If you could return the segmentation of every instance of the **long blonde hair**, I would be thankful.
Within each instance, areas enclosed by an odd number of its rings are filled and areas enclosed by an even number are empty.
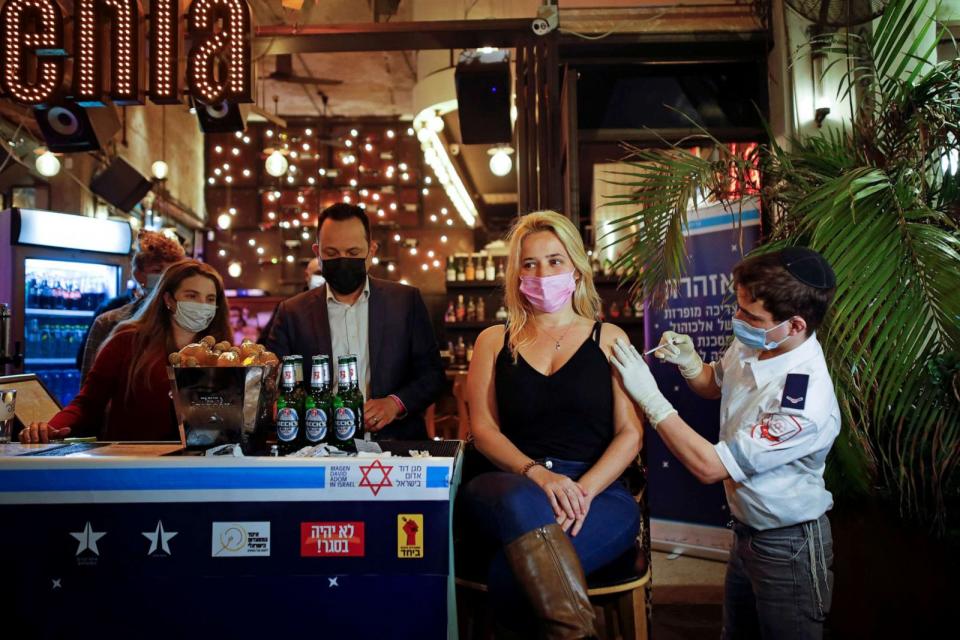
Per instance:
[[[529,234],[546,231],[551,232],[563,245],[579,275],[572,301],[574,313],[594,321],[599,317],[601,303],[593,282],[591,266],[579,232],[569,219],[554,211],[547,210],[530,213],[518,218],[507,236],[509,245],[504,287],[505,291],[505,302],[508,314],[508,344],[513,360],[517,361],[519,350],[536,340],[536,326],[532,321],[535,310],[520,290],[520,283],[522,242]]]

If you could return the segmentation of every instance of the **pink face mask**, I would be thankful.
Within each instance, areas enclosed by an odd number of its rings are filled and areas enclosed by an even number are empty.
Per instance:
[[[521,276],[520,290],[531,304],[537,309],[543,312],[552,313],[562,308],[575,290],[576,284],[573,270],[571,272],[542,277],[536,276]]]

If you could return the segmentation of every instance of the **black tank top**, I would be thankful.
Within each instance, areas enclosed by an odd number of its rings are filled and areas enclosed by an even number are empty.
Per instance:
[[[533,458],[553,457],[573,461],[594,462],[600,457],[613,438],[613,393],[610,365],[599,344],[601,323],[597,322],[590,336],[567,362],[550,376],[545,376],[527,363],[521,354],[514,365],[507,342],[508,336],[505,330],[504,345],[497,357],[495,372],[495,391],[501,431],[525,454]]]

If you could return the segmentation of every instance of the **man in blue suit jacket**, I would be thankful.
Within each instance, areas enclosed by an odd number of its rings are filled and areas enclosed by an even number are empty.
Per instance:
[[[419,291],[413,287],[370,277],[366,273],[367,261],[372,257],[369,222],[363,210],[356,206],[340,203],[323,210],[318,221],[318,243],[312,246],[321,263],[325,284],[281,302],[265,346],[279,356],[298,354],[304,357],[305,370],[304,380],[309,380],[311,356],[325,353],[331,356],[335,381],[337,356],[356,354],[359,358],[358,374],[366,402],[364,408],[366,429],[382,439],[423,439],[427,437],[423,413],[436,399],[445,385],[445,374],[431,322]]]

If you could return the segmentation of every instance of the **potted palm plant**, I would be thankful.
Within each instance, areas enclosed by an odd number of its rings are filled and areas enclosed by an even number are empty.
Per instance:
[[[682,276],[686,260],[683,237],[688,211],[702,200],[719,201],[735,214],[739,206],[728,191],[731,173],[747,184],[759,160],[763,175],[762,200],[773,224],[760,252],[798,243],[815,248],[828,258],[837,272],[838,285],[831,318],[820,333],[843,404],[845,421],[863,464],[851,482],[887,490],[907,517],[921,517],[943,531],[948,522],[947,500],[956,497],[960,456],[960,233],[960,180],[955,161],[960,148],[960,59],[932,66],[918,46],[937,28],[926,0],[896,0],[887,7],[872,38],[864,42],[850,34],[828,36],[832,50],[840,49],[855,62],[843,93],[848,99],[861,95],[851,126],[795,137],[788,146],[771,142],[756,148],[757,158],[736,156],[714,139],[718,159],[705,159],[679,146],[651,150],[624,144],[632,171],[611,181],[632,187],[630,195],[609,202],[613,205],[634,204],[637,211],[614,222],[608,233],[627,245],[617,262],[633,285],[658,304],[665,299],[667,281]],[[863,472],[874,474],[863,484]]]
[[[943,34],[931,0],[890,0],[869,36],[846,32],[816,36],[812,49],[832,53],[844,72],[836,96],[850,107],[848,123],[796,136],[784,145],[772,140],[757,147],[754,157],[737,156],[703,130],[718,154],[707,160],[678,144],[655,149],[625,145],[627,170],[609,177],[629,194],[611,199],[610,205],[628,205],[633,212],[614,222],[608,233],[624,245],[617,265],[627,282],[656,305],[665,304],[667,282],[682,277],[687,266],[684,238],[688,212],[704,201],[721,203],[735,215],[742,202],[729,191],[730,177],[749,185],[758,165],[762,173],[761,201],[769,224],[759,253],[797,244],[815,248],[832,263],[838,279],[832,312],[819,332],[843,413],[843,430],[828,460],[827,485],[838,500],[833,514],[836,558],[836,585],[831,630],[847,637],[883,637],[915,631],[915,620],[933,620],[949,609],[960,552],[960,234],[960,59],[934,64],[930,61]]]
[[[689,211],[705,200],[723,203],[735,216],[739,204],[728,191],[731,173],[746,185],[759,164],[764,181],[760,195],[769,224],[761,252],[799,243],[820,251],[834,266],[838,284],[831,314],[819,333],[843,411],[843,437],[835,444],[828,470],[828,487],[851,504],[871,504],[874,515],[902,528],[908,522],[921,525],[921,534],[903,533],[902,540],[956,546],[960,487],[960,216],[960,59],[933,65],[930,60],[943,33],[934,16],[935,5],[927,0],[891,0],[868,37],[846,33],[818,35],[814,47],[834,54],[846,70],[837,95],[849,105],[851,117],[846,125],[798,135],[783,146],[774,141],[758,146],[755,157],[740,158],[714,139],[715,156],[707,160],[677,144],[656,150],[625,145],[629,170],[610,179],[631,189],[610,204],[633,204],[634,213],[617,220],[610,231],[625,246],[618,263],[629,283],[655,304],[664,303],[666,282],[683,276],[686,266],[683,232]],[[877,530],[860,520],[856,527],[868,537]],[[839,545],[844,532],[835,530]]]

